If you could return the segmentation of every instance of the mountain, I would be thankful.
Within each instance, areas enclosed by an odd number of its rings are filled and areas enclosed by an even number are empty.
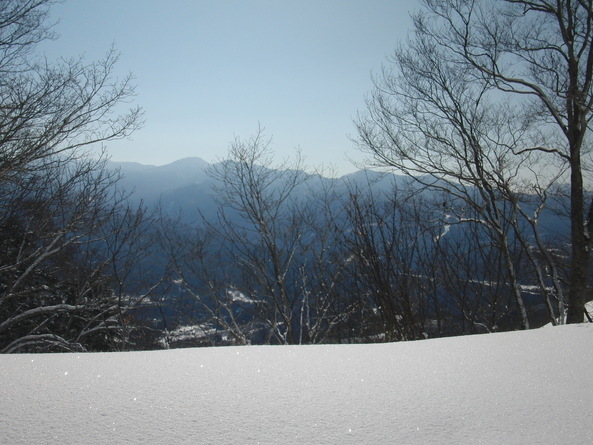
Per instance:
[[[132,201],[136,203],[142,201],[149,206],[159,205],[166,214],[173,217],[181,216],[186,222],[195,221],[201,212],[204,216],[214,216],[217,208],[213,186],[216,182],[208,174],[209,163],[198,157],[189,157],[161,166],[148,165],[132,162],[108,162],[108,169],[120,171],[122,177],[117,186],[130,193]],[[308,182],[310,188],[306,190],[303,188],[296,191],[304,197],[310,189],[321,189],[333,181],[338,181],[336,189],[340,194],[346,194],[349,189],[365,188],[371,185],[375,191],[381,190],[386,193],[393,185],[394,175],[376,172],[369,170],[362,170],[336,179],[332,179],[316,175],[311,175]],[[398,183],[410,180],[399,176]]]
[[[217,206],[213,186],[216,182],[208,174],[208,170],[212,165],[198,157],[188,157],[163,166],[145,165],[133,162],[109,162],[107,168],[120,171],[122,178],[117,186],[131,194],[132,201],[137,203],[142,201],[150,207],[158,204],[165,213],[172,217],[180,217],[186,222],[193,222],[198,220],[201,214],[207,217],[215,217]],[[394,185],[402,189],[418,187],[418,183],[408,177],[368,170],[361,170],[338,178],[328,178],[317,175],[311,175],[306,186],[295,190],[297,196],[307,199],[313,191],[322,190],[332,185],[337,196],[346,198],[349,193],[364,193],[372,190],[374,197],[389,196],[393,191]],[[549,208],[541,214],[539,223],[542,234],[556,235],[567,233],[568,221],[565,212],[561,209],[566,203],[551,201],[549,205],[556,208]],[[435,191],[422,191],[422,197],[435,198]]]
[[[150,204],[157,202],[164,194],[193,185],[201,184],[210,181],[206,171],[209,165],[206,161],[197,157],[190,157],[162,166],[145,165],[137,163],[123,162],[108,162],[108,169],[119,170],[123,176],[118,186],[127,191],[132,192],[135,199],[141,199]]]

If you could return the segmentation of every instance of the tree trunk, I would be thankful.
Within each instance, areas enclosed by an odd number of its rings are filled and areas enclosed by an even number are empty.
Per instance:
[[[568,299],[567,323],[582,323],[584,319],[584,307],[586,298],[589,264],[589,235],[586,231],[584,205],[584,195],[581,158],[581,150],[585,132],[587,128],[586,116],[579,104],[577,67],[573,56],[570,60],[569,69],[570,88],[567,107],[568,113],[568,138],[570,149],[571,189],[571,234],[572,250]]]
[[[589,263],[589,257],[588,240],[585,234],[584,211],[584,202],[582,178],[580,166],[580,160],[578,156],[572,160],[577,163],[578,167],[573,164],[571,180],[571,232],[572,252],[568,298],[567,323],[582,323],[584,320],[584,308],[586,300],[587,287]]]

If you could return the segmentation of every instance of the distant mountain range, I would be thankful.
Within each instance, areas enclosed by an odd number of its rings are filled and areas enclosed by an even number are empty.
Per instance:
[[[132,202],[138,203],[141,201],[149,207],[159,205],[166,215],[173,217],[179,217],[184,221],[190,223],[199,220],[201,214],[208,218],[216,216],[217,207],[213,187],[215,180],[210,177],[207,171],[211,164],[198,157],[188,157],[163,166],[145,165],[133,162],[108,162],[108,169],[119,170],[122,176],[117,186],[130,193]],[[335,179],[327,178],[315,175],[309,183],[313,188],[322,187],[332,182],[338,195],[347,196],[348,191],[357,188],[364,190],[372,190],[378,198],[380,193],[390,193],[394,184],[401,186],[418,184],[407,177],[367,170],[361,170]],[[557,234],[568,233],[569,222],[559,209],[564,205],[560,203],[557,210],[545,211],[540,218],[540,227],[543,232]]]
[[[164,193],[169,192],[189,186],[204,183],[209,181],[206,171],[209,164],[200,158],[194,157],[179,160],[163,166],[144,165],[139,163],[131,162],[109,162],[108,167],[112,169],[119,169],[123,176],[119,185],[129,191],[134,191],[134,195],[150,202],[157,200]]]
[[[159,204],[166,214],[170,216],[176,216],[181,212],[184,219],[191,220],[197,218],[199,209],[208,214],[215,209],[211,187],[213,182],[206,172],[210,164],[198,157],[191,157],[182,159],[163,166],[145,165],[133,162],[108,162],[108,168],[120,171],[122,177],[118,184],[120,188],[131,194],[130,199],[135,203],[143,201],[149,208]]]
[[[108,162],[108,168],[112,170],[119,170],[122,177],[117,186],[131,194],[131,201],[137,203],[142,201],[150,207],[159,204],[166,214],[176,218],[181,212],[181,217],[188,222],[197,219],[200,211],[204,216],[214,216],[216,209],[213,186],[216,182],[208,175],[207,169],[212,165],[198,157],[189,157],[161,166],[148,165],[132,162]],[[348,186],[358,185],[362,186],[372,182],[374,190],[390,190],[394,179],[403,182],[409,179],[384,173],[362,170],[337,179],[333,179],[315,176],[315,180],[320,186],[331,181],[338,181],[338,188],[345,191]]]

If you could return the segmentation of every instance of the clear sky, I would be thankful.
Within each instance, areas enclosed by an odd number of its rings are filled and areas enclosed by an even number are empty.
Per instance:
[[[83,54],[90,60],[101,58],[114,42],[121,55],[117,68],[122,76],[130,71],[136,76],[137,92],[136,103],[144,108],[146,123],[131,139],[107,143],[108,151],[114,161],[133,161],[149,164],[161,165],[189,156],[197,156],[211,162],[225,156],[229,142],[236,136],[247,138],[255,133],[259,123],[273,139],[273,148],[281,159],[291,155],[295,148],[300,148],[310,167],[333,166],[342,174],[355,170],[348,158],[362,159],[349,137],[354,135],[353,117],[364,108],[365,97],[372,88],[371,73],[378,71],[398,42],[405,40],[411,25],[410,13],[420,6],[418,1],[408,0],[68,0],[52,7],[52,19],[60,20],[55,29],[61,38],[42,47],[48,56],[77,56]]]

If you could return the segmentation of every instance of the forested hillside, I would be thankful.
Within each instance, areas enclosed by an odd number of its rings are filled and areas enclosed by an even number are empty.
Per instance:
[[[144,167],[121,165],[122,183],[135,191],[132,199],[159,206],[160,261],[168,257],[168,288],[141,313],[147,323],[162,333],[154,346],[175,347],[192,345],[332,343],[405,340],[517,329],[522,321],[504,257],[476,212],[464,200],[451,197],[446,191],[425,189],[409,178],[367,170],[336,179],[302,171],[297,157],[293,163],[277,165],[262,133],[248,141],[236,140],[231,146],[228,161],[210,165],[198,159],[188,159],[163,167]],[[520,273],[514,277],[531,326],[562,322],[562,301],[554,295],[553,277],[539,274],[543,265],[533,249],[538,243],[555,252],[554,265],[560,272],[568,243],[566,201],[559,189],[558,197],[539,208],[533,195],[521,195],[526,219],[509,223],[506,229],[513,263]],[[191,176],[176,171],[176,167],[196,166]],[[508,212],[508,218],[518,218],[500,200],[500,210]],[[536,231],[527,218],[528,214],[537,215]],[[467,194],[478,193],[469,187]]]

